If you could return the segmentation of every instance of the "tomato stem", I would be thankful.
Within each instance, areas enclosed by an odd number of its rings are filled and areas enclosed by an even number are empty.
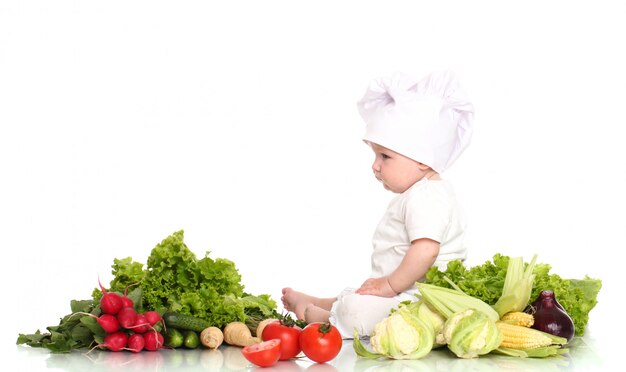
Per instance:
[[[331,323],[327,322],[322,324],[319,327],[319,332],[323,334],[321,335],[324,335],[331,331],[332,329]]]
[[[289,327],[291,327],[295,326],[295,322],[293,319],[289,317],[286,317],[281,320],[281,325]]]
[[[297,324],[296,323],[293,318],[289,315],[289,311],[288,313],[281,316],[280,323],[281,325],[289,327],[293,327]]]

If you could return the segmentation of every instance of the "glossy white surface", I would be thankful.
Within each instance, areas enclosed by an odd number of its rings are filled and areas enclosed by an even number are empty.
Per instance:
[[[282,361],[271,367],[262,369],[253,366],[241,355],[240,348],[222,345],[218,350],[197,349],[193,350],[180,349],[138,353],[95,351],[88,354],[84,352],[75,352],[67,354],[53,354],[44,350],[25,347],[16,347],[15,365],[23,366],[32,371],[46,370],[81,371],[167,371],[174,370],[197,371],[251,371],[255,370],[270,371],[315,371],[320,372],[343,371],[535,371],[590,371],[611,370],[612,365],[608,359],[604,359],[601,352],[591,337],[574,338],[570,346],[570,353],[564,357],[541,359],[524,359],[495,355],[490,355],[470,360],[458,359],[445,348],[432,351],[423,359],[411,361],[391,360],[369,360],[358,357],[353,351],[352,341],[346,340],[338,357],[326,364],[313,363],[306,356],[292,361]]]

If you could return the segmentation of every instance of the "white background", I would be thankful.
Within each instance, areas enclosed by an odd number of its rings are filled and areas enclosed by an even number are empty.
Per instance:
[[[456,71],[476,107],[474,142],[445,176],[454,185],[468,216],[469,265],[480,264],[498,252],[530,259],[535,252],[561,276],[579,278],[587,274],[604,280],[599,305],[591,314],[590,331],[606,346],[618,337],[610,330],[614,304],[624,293],[619,289],[624,225],[626,177],[623,138],[626,75],[624,6],[618,2],[524,1],[513,4],[501,2],[319,1],[306,3],[289,1],[180,2],[2,1],[0,7],[0,231],[3,301],[3,345],[13,345],[18,334],[43,329],[69,312],[69,300],[89,298],[99,276],[108,284],[112,259],[130,256],[144,263],[153,246],[173,232],[184,228],[187,245],[200,257],[206,252],[235,261],[249,293],[269,293],[278,302],[284,285],[322,296],[333,296],[345,286],[358,286],[368,275],[372,232],[393,194],[381,188],[371,174],[372,151],[360,140],[365,128],[355,108],[371,79],[400,71],[418,76],[446,67]]]

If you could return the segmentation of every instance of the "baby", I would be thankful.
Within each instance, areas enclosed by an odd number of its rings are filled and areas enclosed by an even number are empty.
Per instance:
[[[372,168],[374,175],[384,188],[398,195],[391,201],[373,236],[372,274],[358,289],[346,288],[337,297],[319,298],[288,288],[283,289],[282,301],[285,309],[294,312],[297,318],[310,322],[329,322],[338,328],[344,338],[352,338],[355,329],[362,335],[370,335],[375,325],[389,314],[390,310],[405,300],[415,300],[415,282],[423,280],[431,265],[445,267],[450,260],[466,258],[466,249],[463,243],[465,222],[450,184],[440,176],[458,157],[469,143],[472,131],[473,108],[452,72],[446,71],[431,74],[419,81],[403,75],[374,80],[357,107],[366,124],[365,142],[372,150],[375,156]]]

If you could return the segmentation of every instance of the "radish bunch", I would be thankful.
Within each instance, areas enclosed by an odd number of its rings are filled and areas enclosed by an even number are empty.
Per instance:
[[[84,314],[94,317],[105,332],[104,342],[95,347],[104,347],[111,351],[117,351],[128,350],[134,352],[138,352],[144,350],[154,351],[163,347],[164,339],[161,333],[155,329],[155,325],[162,321],[161,315],[155,311],[148,311],[144,313],[138,313],[134,308],[134,303],[126,294],[122,295],[115,293],[106,291],[99,282],[103,295],[100,301],[100,307],[103,313],[101,316],[97,317],[92,314]]]

